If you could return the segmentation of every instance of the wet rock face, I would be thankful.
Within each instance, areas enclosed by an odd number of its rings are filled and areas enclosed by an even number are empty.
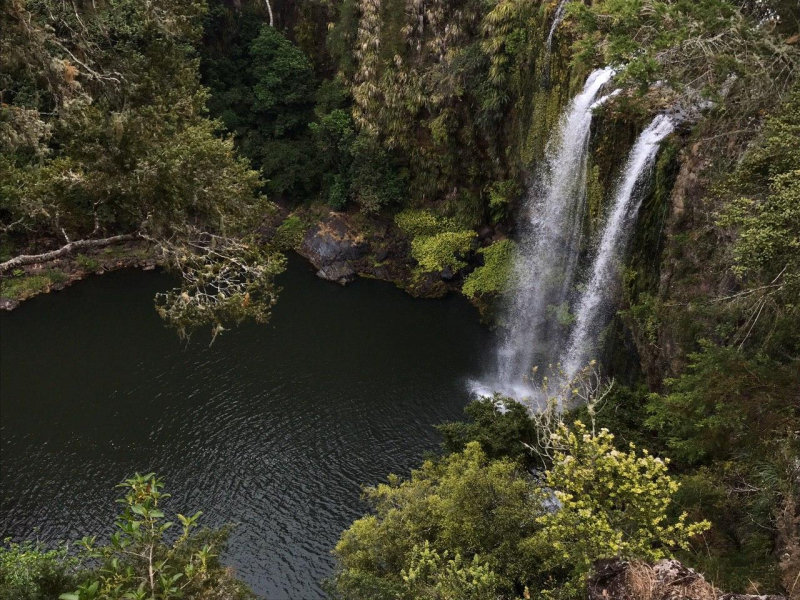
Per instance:
[[[355,278],[357,271],[355,267],[355,263],[366,257],[370,250],[369,246],[355,230],[349,224],[346,215],[337,213],[331,213],[316,225],[307,231],[302,241],[298,252],[312,263],[318,270],[317,275],[325,279],[343,284],[350,282]]]
[[[715,588],[700,574],[676,560],[662,560],[652,565],[645,563],[624,561],[620,559],[598,561],[588,582],[588,600],[785,600],[782,596],[760,595],[725,594]]]
[[[356,278],[357,273],[353,266],[346,262],[337,262],[323,267],[317,271],[317,276],[330,281],[336,282],[342,285],[344,285],[352,281]]]
[[[345,216],[337,213],[331,213],[330,215],[306,232],[301,244],[300,251],[305,256],[318,268],[349,261],[358,260],[367,254],[369,247],[356,232],[351,229]]]

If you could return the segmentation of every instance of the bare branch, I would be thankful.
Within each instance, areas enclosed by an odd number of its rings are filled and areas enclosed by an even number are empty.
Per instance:
[[[52,251],[34,255],[21,255],[4,262],[0,264],[0,273],[4,272],[17,267],[56,259],[83,248],[93,248],[106,246],[127,241],[131,241],[139,238],[139,234],[124,234],[100,239],[95,239],[79,240],[71,242],[60,248]]]

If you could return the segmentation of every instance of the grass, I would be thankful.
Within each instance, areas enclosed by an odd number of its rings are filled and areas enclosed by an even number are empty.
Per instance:
[[[29,275],[15,276],[3,278],[0,282],[0,296],[17,301],[25,299],[42,292],[48,291],[54,285],[66,282],[68,278],[67,274],[61,271],[55,270],[50,270],[45,272]]]

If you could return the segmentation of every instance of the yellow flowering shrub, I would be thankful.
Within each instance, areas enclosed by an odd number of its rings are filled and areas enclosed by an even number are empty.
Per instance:
[[[667,473],[667,461],[654,457],[645,450],[639,455],[632,443],[628,452],[621,452],[615,448],[613,435],[605,428],[595,435],[578,420],[571,431],[563,424],[552,437],[556,448],[553,466],[545,474],[541,493],[546,494],[555,509],[537,518],[541,528],[530,540],[530,546],[550,569],[569,569],[573,574],[573,579],[577,584],[598,559],[616,557],[653,561],[669,556],[672,550],[688,548],[690,538],[710,528],[709,522],[687,523],[686,513],[670,519],[671,500],[680,485]]]

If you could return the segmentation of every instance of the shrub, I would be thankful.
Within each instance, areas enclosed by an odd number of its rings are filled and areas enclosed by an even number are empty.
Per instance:
[[[529,540],[529,549],[543,559],[542,567],[558,572],[567,571],[570,575],[565,589],[579,590],[585,576],[598,559],[614,557],[652,561],[668,556],[671,550],[688,549],[690,537],[706,530],[710,525],[706,522],[687,524],[685,512],[671,522],[668,516],[673,496],[678,489],[678,483],[667,474],[667,460],[657,459],[645,451],[639,457],[632,443],[629,452],[620,452],[615,448],[613,435],[604,429],[594,435],[579,421],[575,421],[572,431],[562,424],[551,440],[556,449],[552,468],[545,473],[541,493],[553,494],[558,508],[541,516],[536,521],[542,528]]]
[[[455,271],[468,265],[460,257],[468,253],[475,235],[472,230],[453,232],[445,232],[431,236],[415,238],[412,242],[412,255],[424,271],[440,271],[448,267]]]
[[[667,473],[667,464],[645,452],[621,452],[614,447],[614,436],[605,430],[593,435],[580,421],[570,430],[563,424],[550,438],[554,450],[552,468],[534,477],[516,461],[505,458],[492,460],[477,441],[468,441],[461,451],[436,460],[428,460],[405,481],[390,475],[388,484],[365,489],[365,497],[375,512],[356,521],[342,536],[335,550],[340,566],[331,584],[335,598],[366,599],[518,598],[522,589],[545,597],[580,598],[585,576],[597,560],[613,557],[651,561],[668,555],[671,551],[687,547],[689,538],[709,527],[705,522],[689,524],[685,514],[675,518],[668,517],[678,485]],[[522,415],[516,413],[509,422],[495,421],[511,435],[525,435],[530,422],[515,432],[516,423]],[[479,424],[464,433],[496,432],[496,427]],[[515,448],[495,448],[492,452],[515,454]],[[477,406],[482,410],[491,408],[486,402]]]
[[[253,598],[248,589],[232,578],[217,559],[227,536],[226,531],[197,530],[197,522],[203,512],[198,512],[191,516],[175,515],[182,528],[176,537],[168,538],[167,533],[174,523],[167,520],[161,506],[170,495],[162,492],[163,482],[151,473],[144,475],[137,474],[118,486],[125,490],[124,496],[118,500],[123,509],[116,522],[109,544],[97,547],[94,538],[84,537],[80,543],[85,556],[99,566],[80,575],[81,583],[74,592],[61,594],[60,600],[110,600],[119,598],[175,600],[179,598],[202,600],[221,598],[232,600],[245,600]]]
[[[458,230],[458,227],[452,219],[437,214],[432,211],[428,210],[406,209],[399,213],[395,217],[395,222],[404,234],[412,238],[420,236],[432,236],[441,233]]]
[[[512,271],[515,245],[511,240],[501,240],[488,247],[478,250],[484,256],[484,265],[474,270],[466,279],[462,290],[465,295],[471,298],[485,294],[498,294],[505,291]]]
[[[0,600],[51,600],[57,597],[59,593],[76,585],[73,570],[78,561],[67,557],[67,548],[63,546],[48,550],[38,543],[26,542],[18,544],[6,539],[4,545],[0,546]]]
[[[293,249],[299,246],[308,227],[307,223],[298,216],[291,215],[283,221],[278,228],[273,239],[273,243],[279,248],[285,250]]]

